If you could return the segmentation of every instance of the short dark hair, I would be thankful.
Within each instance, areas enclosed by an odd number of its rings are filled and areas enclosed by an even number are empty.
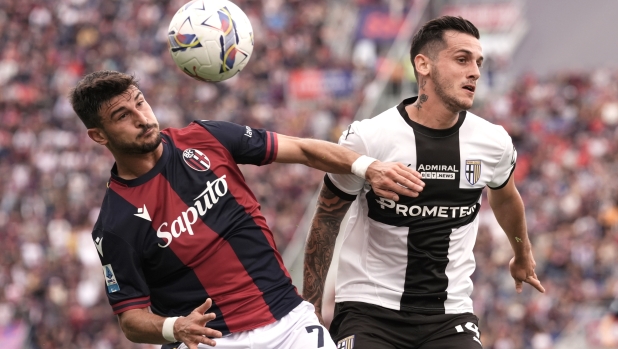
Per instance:
[[[415,77],[417,72],[414,62],[414,58],[420,53],[425,53],[433,59],[437,53],[446,43],[444,39],[444,31],[453,30],[471,35],[478,39],[481,38],[478,29],[469,21],[461,17],[447,16],[443,16],[429,21],[423,25],[417,33],[413,36],[410,52],[410,57],[414,70]]]
[[[121,72],[104,70],[91,73],[85,76],[70,92],[69,99],[75,112],[88,129],[102,126],[101,119],[99,112],[103,104],[113,98],[126,92],[132,86],[139,88],[138,83],[135,77]]]

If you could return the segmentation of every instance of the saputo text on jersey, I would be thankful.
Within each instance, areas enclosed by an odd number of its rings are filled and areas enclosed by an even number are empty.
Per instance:
[[[170,231],[164,231],[163,228],[168,226],[168,222],[162,223],[157,230],[157,237],[168,240],[165,245],[158,244],[159,247],[164,248],[168,247],[174,238],[178,238],[182,233],[186,232],[190,235],[194,235],[192,225],[196,223],[198,218],[205,215],[207,211],[213,207],[228,191],[228,186],[225,179],[226,175],[225,175],[211,182],[207,180],[206,188],[199,196],[194,199],[194,206],[189,208],[180,214],[177,218],[173,220],[170,227]]]

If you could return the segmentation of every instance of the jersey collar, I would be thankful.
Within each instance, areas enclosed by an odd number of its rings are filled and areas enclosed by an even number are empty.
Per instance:
[[[412,104],[417,100],[418,96],[404,99],[397,107],[397,109],[403,118],[406,123],[410,126],[417,132],[425,135],[431,137],[436,138],[447,137],[451,135],[456,133],[464,122],[467,112],[463,111],[459,113],[459,118],[456,124],[451,127],[447,129],[435,129],[427,127],[416,122],[410,119],[405,107]]]
[[[117,166],[115,162],[113,166],[111,172],[111,180],[121,185],[129,187],[133,187],[138,186],[144,184],[153,178],[160,173],[167,162],[170,156],[170,152],[169,145],[164,134],[161,134],[162,138],[163,150],[161,158],[157,162],[153,168],[145,174],[139,177],[134,179],[128,180],[122,178],[117,175]]]

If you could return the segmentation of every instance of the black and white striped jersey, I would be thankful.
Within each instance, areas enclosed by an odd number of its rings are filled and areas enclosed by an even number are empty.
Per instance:
[[[336,283],[336,302],[355,301],[370,303],[392,309],[410,311],[425,314],[448,314],[472,312],[472,301],[470,297],[473,287],[470,277],[475,268],[473,249],[477,233],[481,194],[485,185],[495,190],[503,187],[509,179],[515,167],[516,153],[508,133],[500,126],[495,125],[469,112],[461,112],[457,124],[448,129],[430,129],[411,120],[404,107],[415,102],[415,97],[404,100],[401,104],[371,119],[354,122],[341,136],[339,144],[362,154],[387,162],[402,162],[421,173],[426,186],[417,198],[403,197],[397,202],[377,196],[366,181],[353,175],[326,174],[324,184],[342,199],[355,200],[350,209],[350,217],[344,232]]]

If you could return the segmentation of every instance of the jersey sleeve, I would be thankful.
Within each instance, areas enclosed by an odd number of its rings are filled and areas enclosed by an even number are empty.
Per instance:
[[[507,140],[505,148],[499,161],[494,170],[492,180],[486,184],[489,188],[494,190],[503,188],[506,184],[514,171],[516,164],[517,156],[517,152],[512,142],[511,138],[506,134]]]
[[[133,309],[145,308],[150,306],[150,293],[143,274],[141,270],[141,264],[140,259],[134,248],[121,238],[115,234],[99,230],[93,232],[93,241],[98,252],[100,260],[102,264],[106,290],[106,295],[115,315]]]
[[[365,184],[365,180],[353,174],[338,174],[326,173],[324,180],[325,185],[336,195],[342,199],[350,201],[355,200]],[[368,155],[365,144],[360,133],[360,121],[355,121],[342,134],[338,142],[338,144],[344,147],[362,155]]]
[[[230,122],[201,120],[203,121],[195,121],[202,126],[216,138],[232,155],[237,164],[243,164],[264,165],[272,163],[276,159],[278,142],[276,133],[260,129],[255,129],[248,126],[243,126]]]

